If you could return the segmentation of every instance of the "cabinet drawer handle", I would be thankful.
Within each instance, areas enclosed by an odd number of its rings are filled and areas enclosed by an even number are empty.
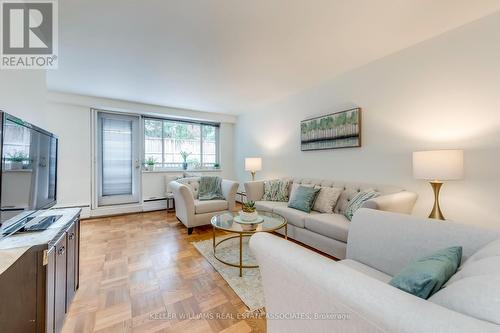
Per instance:
[[[72,233],[69,235],[69,240],[73,240],[75,235],[76,234]]]
[[[58,253],[59,255],[63,255],[65,251],[65,247],[63,245],[58,251]]]

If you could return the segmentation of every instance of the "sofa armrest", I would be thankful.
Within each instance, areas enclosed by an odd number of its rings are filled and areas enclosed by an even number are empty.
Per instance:
[[[239,186],[239,183],[232,181],[224,179],[223,178],[221,185],[223,194],[225,198],[228,203],[228,209],[229,211],[233,211],[235,207],[235,203],[237,190]]]
[[[442,221],[415,216],[362,208],[355,213],[349,227],[346,258],[356,260],[392,276],[396,274],[410,262],[423,256],[428,255],[440,249],[452,246],[462,246],[463,250],[462,260],[466,260],[469,256],[488,243],[500,237],[500,229],[490,229],[448,221]]]
[[[257,201],[261,200],[264,194],[264,181],[250,181],[244,183],[245,190],[247,198],[250,201]]]
[[[401,191],[393,194],[383,195],[367,201],[363,204],[362,208],[368,208],[399,213],[411,214],[412,211],[418,196],[417,194],[412,192],[406,191]]]
[[[187,186],[176,181],[170,182],[170,187],[174,196],[175,203],[175,207],[176,215],[180,221],[188,227],[190,227],[192,222],[194,221],[195,209],[195,204],[192,192]]]
[[[258,232],[250,239],[250,247],[257,258],[261,273],[266,303],[266,311],[268,316],[267,327],[269,332],[394,332],[410,332],[414,333],[435,332],[492,332],[498,329],[495,325],[463,315],[409,294],[297,245],[273,235]],[[329,320],[308,319],[318,315],[327,316]]]

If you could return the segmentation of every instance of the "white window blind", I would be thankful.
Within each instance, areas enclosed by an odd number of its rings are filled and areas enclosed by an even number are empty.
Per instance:
[[[119,119],[102,118],[102,139],[102,196],[132,194],[133,184],[132,174],[133,172],[132,139],[132,121]]]

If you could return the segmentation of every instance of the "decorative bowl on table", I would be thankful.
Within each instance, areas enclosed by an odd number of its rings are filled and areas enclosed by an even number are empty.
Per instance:
[[[240,211],[238,216],[235,216],[234,221],[237,223],[241,224],[243,229],[248,231],[256,229],[258,224],[263,222],[263,217],[259,216],[255,206],[255,202],[251,201],[242,204],[242,210]]]
[[[264,217],[257,215],[257,216],[254,220],[250,221],[247,221],[243,219],[240,215],[235,216],[233,220],[237,223],[241,225],[243,230],[247,231],[251,231],[256,230],[257,226],[264,221]]]

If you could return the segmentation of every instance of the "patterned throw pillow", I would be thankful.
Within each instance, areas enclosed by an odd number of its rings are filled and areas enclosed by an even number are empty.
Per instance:
[[[364,202],[377,197],[381,194],[377,192],[372,190],[368,190],[360,192],[352,198],[349,202],[347,206],[344,214],[350,222],[356,210],[358,210],[363,204]]]
[[[314,204],[313,210],[323,213],[333,213],[333,210],[336,205],[337,201],[341,194],[344,188],[334,187],[321,187],[318,195]]]
[[[287,202],[288,200],[290,182],[286,180],[270,180],[264,182],[264,194],[262,200],[267,201],[272,201]]]

